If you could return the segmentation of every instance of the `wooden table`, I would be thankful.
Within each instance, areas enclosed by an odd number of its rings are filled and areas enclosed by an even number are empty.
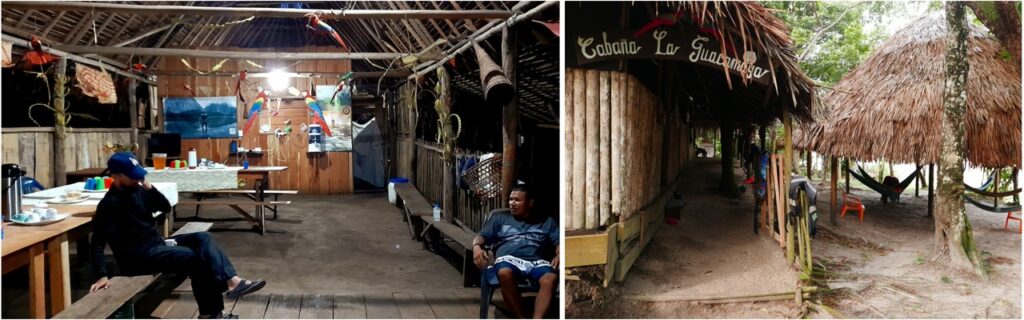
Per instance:
[[[61,213],[68,213],[72,215],[60,222],[43,226],[21,226],[7,222],[3,222],[4,236],[2,243],[2,270],[4,274],[25,266],[29,267],[29,298],[30,316],[34,318],[46,318],[45,305],[44,256],[49,258],[49,279],[50,307],[53,314],[58,313],[71,304],[69,273],[68,233],[89,224],[95,211],[95,206],[82,206],[62,205],[53,207]]]
[[[245,174],[253,174],[262,176],[261,183],[262,184],[257,187],[261,187],[265,190],[271,189],[269,176],[271,172],[278,172],[282,171],[287,170],[288,166],[251,166],[247,169],[242,169],[238,172],[240,175]]]

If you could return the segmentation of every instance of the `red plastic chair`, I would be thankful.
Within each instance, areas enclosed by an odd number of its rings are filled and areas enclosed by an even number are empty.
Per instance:
[[[841,218],[846,216],[848,210],[850,210],[858,212],[858,217],[862,223],[864,215],[865,207],[860,199],[856,197],[849,194],[844,194],[843,196],[844,204],[841,213]]]
[[[1009,211],[1011,212],[1007,212],[1007,216],[1005,221],[1004,224],[1004,230],[1006,230],[1008,226],[1008,224],[1010,220],[1014,220],[1018,221],[1018,226],[1019,232],[1024,233],[1024,225],[1020,224],[1022,223],[1021,217],[1017,217],[1013,216],[1014,211]]]

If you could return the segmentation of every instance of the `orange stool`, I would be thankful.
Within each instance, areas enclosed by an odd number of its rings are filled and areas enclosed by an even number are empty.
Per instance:
[[[1024,233],[1024,225],[1021,224],[1021,220],[1022,221],[1020,217],[1014,217],[1013,215],[1014,211],[1011,211],[1007,213],[1007,215],[1006,219],[1004,223],[1004,230],[1006,230],[1008,226],[1008,222],[1011,220],[1015,220],[1018,221],[1018,231]]]
[[[843,194],[844,205],[841,212],[841,218],[846,216],[848,210],[850,210],[858,212],[859,220],[863,222],[865,207],[860,199],[848,194]]]

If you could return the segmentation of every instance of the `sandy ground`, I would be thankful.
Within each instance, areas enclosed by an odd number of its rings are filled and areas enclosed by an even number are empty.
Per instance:
[[[825,265],[830,275],[821,281],[833,290],[829,293],[818,295],[813,300],[835,308],[842,316],[856,318],[1021,318],[1021,235],[1015,231],[1003,231],[1004,214],[989,213],[968,205],[968,217],[973,225],[976,241],[991,271],[991,278],[987,282],[971,272],[956,269],[930,259],[933,246],[934,222],[927,214],[927,197],[924,191],[918,199],[910,189],[899,204],[882,205],[875,192],[855,189],[853,193],[862,198],[867,208],[863,223],[851,216],[839,220],[839,227],[829,224],[829,191],[824,181],[818,181],[819,233],[812,244],[815,260]],[[791,318],[800,316],[804,308],[792,301],[706,305],[673,302],[645,303],[626,301],[621,296],[640,294],[669,294],[687,296],[735,295],[793,289],[797,282],[795,270],[785,265],[783,251],[766,234],[753,235],[751,218],[753,203],[749,191],[735,201],[716,195],[712,190],[719,172],[717,163],[700,162],[686,170],[687,182],[682,188],[688,203],[678,226],[662,225],[653,241],[642,254],[624,282],[602,289],[596,280],[599,270],[583,268],[575,271],[584,281],[567,281],[568,303],[566,314],[568,318]],[[827,318],[832,316],[812,309],[807,317]]]
[[[828,223],[829,192],[825,183],[819,183],[817,188],[823,192],[817,204],[824,214],[819,223],[823,230],[814,244],[815,258],[830,266],[836,274],[829,281],[829,286],[837,292],[830,300],[835,308],[847,317],[866,318],[1021,318],[1021,235],[1017,232],[1015,222],[1011,222],[1011,231],[1003,230],[1005,214],[990,213],[967,204],[967,213],[977,244],[992,272],[987,282],[971,272],[951,268],[942,262],[934,262],[930,259],[934,246],[934,220],[927,216],[927,195],[924,191],[918,199],[910,192],[903,195],[901,203],[883,205],[876,192],[853,189],[853,193],[864,201],[866,208],[865,219],[861,223],[851,214],[840,220],[838,228]]]
[[[659,302],[655,303],[624,301],[620,296],[631,295],[669,295],[695,298],[781,292],[795,289],[798,282],[797,272],[785,265],[784,250],[764,233],[757,235],[753,234],[753,198],[748,190],[738,199],[730,199],[717,195],[713,189],[720,175],[719,164],[715,161],[702,161],[684,171],[684,184],[680,188],[686,202],[681,221],[675,226],[663,224],[622,283],[613,285],[600,298],[580,297],[567,310],[567,317],[680,318],[707,318],[722,317],[745,318],[785,318],[798,316],[799,308],[795,302],[751,303],[710,306],[679,302]]]

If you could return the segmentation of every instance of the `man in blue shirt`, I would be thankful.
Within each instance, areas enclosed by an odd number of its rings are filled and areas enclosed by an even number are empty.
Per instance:
[[[208,232],[192,233],[174,236],[165,240],[155,231],[153,213],[159,211],[170,214],[171,206],[162,193],[145,180],[146,171],[130,152],[121,152],[113,155],[108,161],[108,170],[113,180],[110,189],[98,205],[92,221],[94,230],[92,238],[93,268],[99,279],[90,287],[90,293],[111,287],[104,248],[109,244],[120,269],[125,275],[137,275],[170,272],[187,275],[191,278],[192,289],[199,308],[199,318],[237,318],[236,315],[223,313],[224,305],[223,292],[231,300],[261,289],[267,283],[262,280],[246,280],[239,277],[227,257],[214,242]]]
[[[494,210],[480,232],[473,240],[473,256],[475,264],[482,270],[489,273],[490,280],[496,277],[500,285],[503,298],[515,317],[524,318],[521,303],[521,297],[516,284],[517,280],[526,277],[537,282],[540,288],[536,300],[533,317],[542,318],[549,308],[557,282],[557,270],[559,262],[559,228],[557,222],[550,217],[532,214],[533,200],[523,184],[512,188],[509,199],[509,209]],[[487,269],[490,258],[484,244],[495,248],[497,258],[493,266]]]

